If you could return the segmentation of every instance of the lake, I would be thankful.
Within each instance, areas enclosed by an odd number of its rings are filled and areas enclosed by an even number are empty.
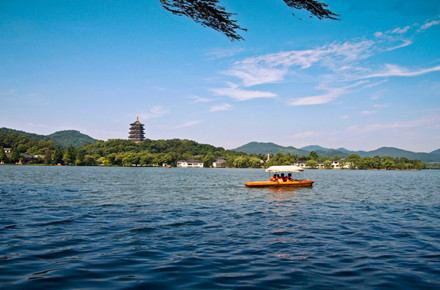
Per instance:
[[[431,289],[440,287],[440,171],[396,171],[306,170],[302,175],[315,181],[313,188],[285,189],[252,189],[244,187],[244,182],[269,179],[269,175],[261,169],[210,169],[22,166],[0,166],[0,289],[43,289],[52,288],[75,289],[132,289],[139,288],[184,289],[253,288],[272,289],[301,288],[324,289],[394,288]]]

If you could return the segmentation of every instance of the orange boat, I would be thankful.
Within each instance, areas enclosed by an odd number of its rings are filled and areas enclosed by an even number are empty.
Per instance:
[[[293,181],[280,182],[276,181],[264,181],[246,182],[245,185],[247,187],[308,187],[312,186],[313,182],[312,180],[299,180],[297,181],[295,180]]]
[[[262,181],[246,182],[245,185],[247,187],[310,187],[315,182],[311,180],[303,180],[283,181],[285,182],[281,181],[275,180],[277,181]],[[302,172],[303,170],[302,168],[294,166],[272,166],[267,169],[266,168],[266,172]]]

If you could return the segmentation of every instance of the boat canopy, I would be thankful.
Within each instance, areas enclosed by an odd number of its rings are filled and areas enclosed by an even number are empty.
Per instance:
[[[267,171],[265,172],[283,172],[281,171],[290,172],[300,172],[304,171],[304,169],[300,167],[291,165],[293,166],[271,166],[265,170]]]

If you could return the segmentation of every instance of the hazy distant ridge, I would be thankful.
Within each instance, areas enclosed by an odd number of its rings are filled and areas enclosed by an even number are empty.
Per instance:
[[[383,147],[370,151],[353,151],[343,148],[333,149],[315,145],[306,146],[298,149],[292,146],[284,147],[273,143],[255,142],[252,142],[231,150],[244,152],[248,154],[265,154],[269,153],[274,154],[280,152],[284,154],[289,154],[301,156],[303,155],[308,156],[311,151],[315,151],[319,156],[328,157],[345,157],[351,154],[357,154],[362,157],[386,156],[397,157],[405,157],[409,159],[417,159],[426,162],[440,162],[440,149],[434,151],[430,153],[422,153],[409,151],[392,147]]]

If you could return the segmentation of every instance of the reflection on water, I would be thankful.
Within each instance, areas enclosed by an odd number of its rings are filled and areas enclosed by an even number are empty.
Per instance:
[[[264,170],[246,169],[194,169],[9,166],[0,167],[0,286],[11,288],[198,288],[354,288],[436,288],[440,288],[440,231],[440,171],[346,171],[322,170],[306,171],[304,177],[315,181],[312,188],[245,188],[244,182],[268,179]]]

